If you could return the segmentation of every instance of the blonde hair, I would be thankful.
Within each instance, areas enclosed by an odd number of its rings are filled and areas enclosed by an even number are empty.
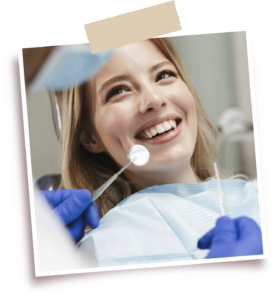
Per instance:
[[[118,171],[118,167],[112,159],[104,152],[97,154],[87,151],[80,142],[80,135],[82,131],[92,132],[94,129],[91,124],[88,112],[86,98],[88,91],[85,84],[73,87],[68,90],[55,93],[61,112],[61,129],[60,140],[62,147],[62,173],[60,189],[89,189],[91,192],[102,184],[116,172]],[[216,139],[218,132],[205,111],[191,82],[183,67],[179,58],[170,41],[166,38],[161,38],[157,39],[151,39],[158,47],[161,51],[175,66],[179,74],[188,87],[192,94],[195,101],[197,120],[197,138],[194,152],[191,159],[191,165],[194,172],[200,181],[204,181],[209,179],[214,176],[214,169],[213,164],[217,157]],[[98,206],[100,218],[122,200],[136,191],[135,187],[130,184],[123,173],[105,192],[96,202]]]

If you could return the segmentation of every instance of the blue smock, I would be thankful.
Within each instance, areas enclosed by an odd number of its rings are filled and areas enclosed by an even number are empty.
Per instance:
[[[208,254],[208,250],[201,250],[197,248],[197,240],[215,226],[216,221],[221,215],[219,202],[217,180],[191,184],[187,183],[169,184],[150,187],[130,196],[108,212],[100,221],[99,227],[88,233],[79,244],[79,248],[84,248],[94,256],[98,266],[111,266],[163,262],[203,259]],[[252,218],[260,225],[260,218],[257,181],[249,182],[239,179],[221,180],[221,185],[226,201],[229,218],[235,218],[245,216]]]

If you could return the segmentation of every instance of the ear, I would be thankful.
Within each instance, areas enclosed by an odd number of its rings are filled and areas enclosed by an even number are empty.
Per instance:
[[[94,137],[88,134],[86,130],[83,130],[80,135],[80,141],[84,148],[89,151],[93,153],[100,153],[104,151],[105,150],[99,138]]]

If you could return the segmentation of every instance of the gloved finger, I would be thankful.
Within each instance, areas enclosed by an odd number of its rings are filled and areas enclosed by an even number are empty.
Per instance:
[[[71,235],[77,244],[80,240],[84,235],[85,225],[82,216],[79,216],[79,217],[67,226],[67,227],[69,230]]]
[[[213,238],[212,242],[212,246],[218,244],[224,244],[232,242],[237,240],[237,230],[235,222],[225,215],[224,217],[221,217],[217,220]]]
[[[251,235],[261,235],[261,231],[259,227],[255,221],[254,220],[247,217],[241,217],[234,220],[236,224],[238,231],[239,238],[243,238],[242,239]]]
[[[64,200],[54,209],[55,211],[66,225],[72,222],[76,219],[83,213],[90,203],[91,199],[91,194],[88,190],[82,189],[84,190],[74,190],[68,198]]]
[[[92,202],[86,210],[85,209],[84,216],[85,223],[86,225],[88,224],[91,228],[95,228],[98,227],[99,223],[99,217],[98,208],[95,202]]]
[[[198,247],[200,249],[208,249],[210,248],[214,233],[214,228],[208,232],[198,240],[197,248]]]
[[[54,208],[61,204],[62,202],[66,200],[74,193],[79,190],[73,189],[65,189],[63,190],[44,191],[41,191],[41,193],[46,199],[50,205]]]
[[[251,245],[251,250],[249,255],[262,255],[263,253],[263,246],[261,229],[255,221],[247,217],[241,217],[235,220],[237,227],[237,228],[239,235],[239,240],[241,240],[245,242],[249,245]]]
[[[54,208],[59,204],[59,200],[55,200],[58,198],[54,196],[56,191],[40,191],[40,194],[43,195],[43,196],[51,206],[53,208]]]

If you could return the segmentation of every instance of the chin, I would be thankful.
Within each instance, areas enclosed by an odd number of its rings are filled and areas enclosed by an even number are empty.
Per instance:
[[[190,165],[190,161],[193,154],[193,151],[189,150],[184,150],[183,148],[181,149],[175,149],[166,154],[160,155],[160,157],[154,157],[151,163],[151,157],[150,155],[150,160],[147,167],[152,168],[157,168],[157,170],[168,170],[168,171],[172,168],[178,168],[182,167],[183,168],[189,165]]]

